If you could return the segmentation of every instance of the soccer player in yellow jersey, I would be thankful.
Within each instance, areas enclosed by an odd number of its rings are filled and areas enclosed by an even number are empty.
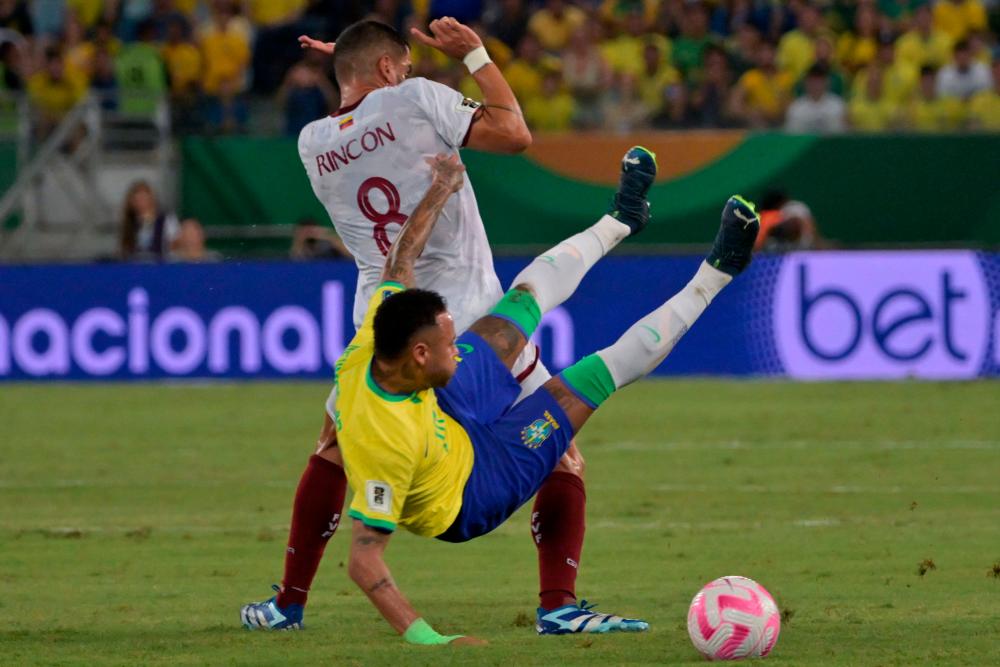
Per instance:
[[[395,583],[382,555],[396,529],[449,542],[463,542],[491,532],[531,498],[561,461],[573,438],[603,401],[617,389],[653,371],[714,298],[748,264],[760,222],[752,204],[737,196],[727,202],[712,252],[686,287],[629,329],[614,344],[574,364],[517,404],[519,386],[510,370],[544,314],[570,297],[590,267],[620,242],[645,227],[650,217],[646,195],[656,175],[655,156],[644,148],[634,146],[623,158],[621,182],[610,210],[596,224],[547,251],[526,267],[494,309],[458,338],[444,300],[435,292],[413,288],[414,266],[448,198],[462,187],[464,169],[455,156],[440,155],[430,160],[434,176],[429,189],[397,236],[361,327],[336,364],[334,416],[337,437],[354,497],[348,513],[353,523],[348,573],[392,627],[413,644],[477,643],[479,639],[440,635],[420,616]],[[647,630],[646,622],[598,612],[574,601],[553,609],[539,608],[535,627],[540,634]],[[277,611],[265,604],[246,606],[242,613],[267,616]]]

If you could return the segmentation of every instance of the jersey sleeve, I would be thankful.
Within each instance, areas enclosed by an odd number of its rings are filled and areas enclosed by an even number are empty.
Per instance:
[[[364,461],[352,461],[350,475],[352,481],[354,496],[348,512],[349,517],[359,520],[367,526],[390,532],[394,531],[400,519],[417,463],[413,455],[415,450],[404,445],[399,447],[387,448],[377,448],[378,456],[364,457]]]
[[[464,144],[477,110],[482,106],[477,102],[464,97],[461,93],[445,85],[422,78],[415,78],[399,86],[399,92],[410,100],[428,120],[445,143],[454,148],[459,148]]]

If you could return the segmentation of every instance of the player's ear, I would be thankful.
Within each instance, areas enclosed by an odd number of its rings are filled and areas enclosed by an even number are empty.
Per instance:
[[[415,343],[411,349],[411,355],[415,362],[422,367],[428,363],[430,355],[430,346],[425,342],[422,341]]]
[[[377,61],[377,71],[380,78],[386,82],[391,84],[393,81],[393,65],[392,60],[389,54],[385,52]]]

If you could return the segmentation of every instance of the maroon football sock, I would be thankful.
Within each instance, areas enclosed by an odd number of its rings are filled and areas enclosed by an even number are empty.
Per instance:
[[[552,473],[541,487],[536,497],[531,517],[531,531],[538,550],[540,586],[540,606],[547,611],[575,601],[575,585],[585,532],[585,513],[586,497],[583,479],[571,473],[559,471]]]
[[[291,526],[286,554],[282,591],[278,594],[276,602],[280,608],[291,604],[304,604],[327,543],[338,527],[347,488],[347,480],[342,467],[317,455],[312,455],[298,485],[294,502]]]

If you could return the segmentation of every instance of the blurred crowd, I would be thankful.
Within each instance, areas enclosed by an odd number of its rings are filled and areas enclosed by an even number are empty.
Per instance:
[[[535,0],[34,0],[0,0],[0,89],[26,92],[43,125],[55,122],[90,91],[106,109],[134,115],[152,113],[152,101],[167,98],[178,131],[237,133],[246,129],[256,99],[281,110],[282,130],[290,135],[338,105],[328,57],[298,48],[299,33],[331,41],[345,25],[362,18],[376,18],[405,31],[447,14],[475,27],[516,93],[535,130],[601,129],[624,132],[652,128],[782,127],[800,132],[1000,130],[1000,51],[997,44],[1000,0],[822,0],[817,2],[761,0]],[[475,98],[479,90],[461,65],[426,47],[413,45],[414,74],[444,82]]]

